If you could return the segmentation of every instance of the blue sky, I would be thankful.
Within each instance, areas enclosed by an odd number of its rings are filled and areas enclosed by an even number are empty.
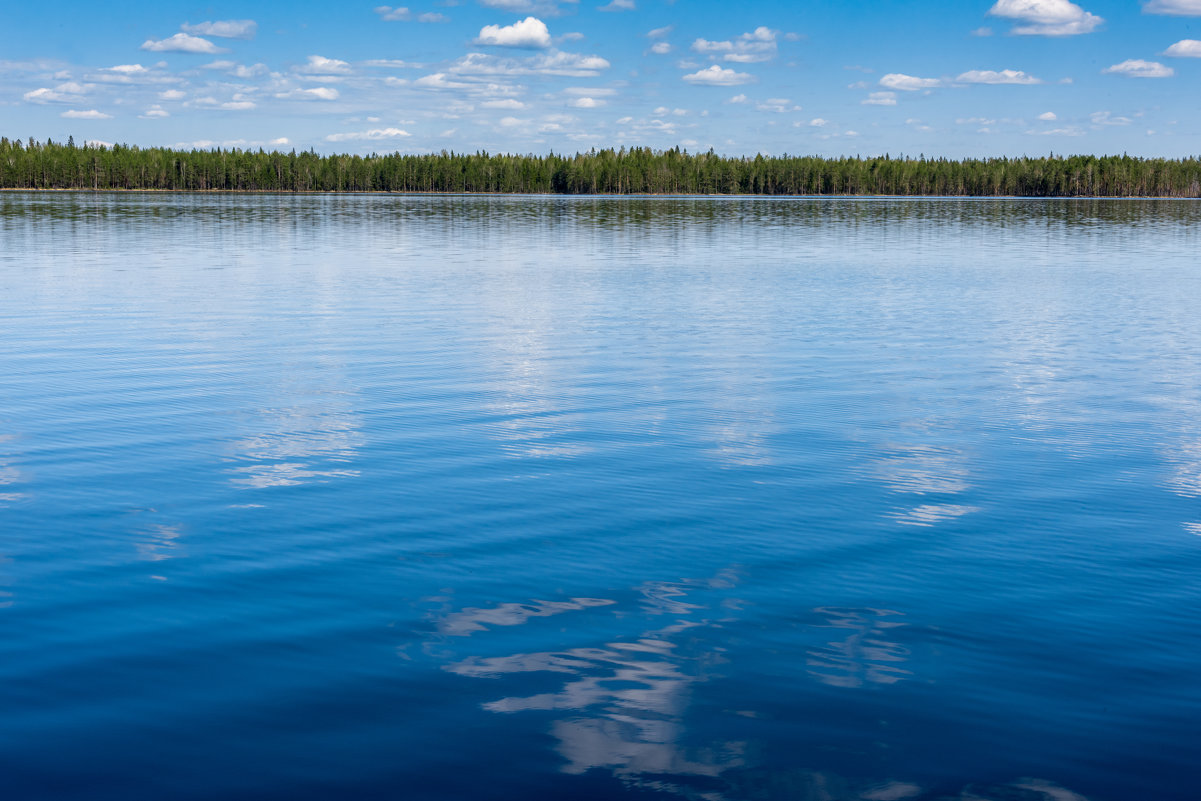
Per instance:
[[[132,0],[116,5],[70,2],[9,4],[0,33],[0,133],[10,136],[174,146],[296,148],[329,152],[440,151],[570,152],[608,146],[680,147],[731,154],[916,154],[954,157],[1059,153],[1121,153],[1176,157],[1201,153],[1201,0],[995,0],[796,3],[710,0],[389,0],[397,6],[367,2],[207,3]]]

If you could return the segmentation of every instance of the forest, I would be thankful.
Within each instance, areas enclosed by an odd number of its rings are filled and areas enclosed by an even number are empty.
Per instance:
[[[175,149],[129,146],[23,141],[0,137],[0,189],[34,189],[210,191],[518,193],[565,194],[834,195],[1091,197],[1201,197],[1201,158],[1168,159],[1086,155],[952,160],[922,156],[870,157],[764,156],[738,157],[645,148],[594,150],[577,154],[517,155],[472,153],[337,155],[240,149]]]

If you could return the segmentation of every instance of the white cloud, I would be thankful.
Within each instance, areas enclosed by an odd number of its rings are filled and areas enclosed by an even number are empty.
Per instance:
[[[1090,33],[1104,22],[1103,18],[1088,12],[1069,0],[998,0],[988,13],[994,16],[1016,20],[1022,22],[1012,32],[1019,35],[1064,36]]]
[[[405,21],[411,18],[411,11],[406,7],[399,7],[379,6],[374,8],[374,12],[384,21]]]
[[[1201,58],[1201,40],[1184,39],[1170,46],[1164,53],[1165,56],[1176,57]]]
[[[376,141],[411,137],[410,133],[400,128],[388,127],[389,128],[373,129],[367,131],[332,134],[325,137],[325,141],[332,142],[357,141]],[[281,144],[287,144],[286,138]]]
[[[560,16],[563,12],[559,5],[574,5],[579,0],[479,0],[480,5],[490,8],[494,8],[514,13],[535,14],[546,16]]]
[[[695,85],[724,86],[732,86],[750,83],[756,80],[753,75],[737,72],[733,69],[723,68],[717,65],[713,65],[708,68],[683,76],[682,80]]]
[[[806,123],[811,127],[821,128],[829,125],[829,121],[825,119],[821,118],[815,118]]]
[[[169,112],[163,109],[158,105],[154,105],[149,108],[141,115],[138,116],[143,119],[156,119],[165,118],[170,116]]]
[[[993,35],[992,29],[988,27],[980,27],[971,31],[970,35],[974,37],[985,38]]]
[[[71,119],[99,120],[112,119],[111,115],[99,111],[94,109],[90,110],[79,110],[71,109],[61,113],[60,117]]]
[[[568,87],[562,90],[564,94],[576,96],[606,97],[618,94],[617,90],[612,88],[588,87]]]
[[[1057,115],[1053,112],[1048,111],[1038,115],[1037,119],[1041,121],[1055,121],[1058,119]]]
[[[319,55],[309,55],[305,65],[295,68],[295,72],[311,75],[347,75],[352,74],[353,70],[348,62],[336,59],[327,58]]]
[[[894,106],[897,104],[895,92],[873,92],[864,100],[860,104],[867,105]]]
[[[414,18],[409,8],[405,7],[378,6],[372,10],[384,21],[406,21],[413,19],[421,23],[439,23],[450,22],[449,17],[437,12],[426,12],[418,15]]]
[[[1201,16],[1201,0],[1153,0],[1144,4],[1144,13],[1180,16]]]
[[[158,96],[160,99],[169,101],[180,100],[186,97],[186,93],[180,90],[173,89],[160,92]]]
[[[424,67],[424,64],[396,59],[375,59],[362,62],[363,66],[382,68],[389,68],[404,69],[408,68],[419,69]]]
[[[598,10],[604,12],[610,12],[631,11],[636,10],[636,6],[634,0],[612,0],[607,5],[598,7]]]
[[[448,67],[449,72],[462,75],[501,75],[506,76],[529,75],[554,75],[570,77],[593,77],[611,66],[606,59],[593,55],[589,56],[553,50],[547,53],[522,59],[512,59],[478,53],[469,53],[457,60]]]
[[[988,84],[1034,85],[1043,83],[1041,80],[1022,71],[1006,69],[1001,71],[983,70],[974,70],[962,73],[955,80],[961,83]]]
[[[235,100],[230,102],[221,103],[218,107],[225,110],[236,110],[234,111],[251,110],[257,106],[254,102],[246,100]]]
[[[675,27],[674,25],[670,25],[652,30],[645,35],[649,38],[662,38],[673,32]]]
[[[82,102],[85,94],[89,91],[89,87],[73,82],[66,82],[54,88],[41,88],[25,93],[22,98],[27,101],[40,104],[53,103],[75,103]]]
[[[530,16],[509,26],[487,25],[480,30],[476,43],[482,45],[536,49],[543,49],[551,46],[551,38],[546,24],[537,18]]]
[[[242,79],[248,79],[261,76],[269,72],[269,68],[265,64],[259,63],[247,66],[228,60],[220,60],[202,66],[202,69],[219,70]]]
[[[1106,74],[1120,74],[1135,78],[1164,78],[1174,76],[1174,70],[1157,62],[1152,62],[1139,59],[1130,59],[1102,70]]]
[[[112,67],[100,69],[103,72],[111,72],[123,75],[131,76],[142,75],[149,73],[149,69],[140,64],[128,64],[124,65],[116,65]]]
[[[777,113],[793,112],[802,110],[801,106],[792,104],[790,100],[786,98],[769,98],[755,106],[758,111]]]
[[[744,94],[739,94],[730,98],[727,102],[733,104],[745,104],[749,102],[748,96]]]
[[[1132,124],[1133,120],[1127,117],[1115,116],[1109,111],[1101,111],[1090,114],[1090,120],[1094,126],[1124,126]]]
[[[278,137],[280,138],[273,139],[268,142],[269,145],[278,146],[284,146],[290,144],[290,140],[286,137]]]
[[[254,39],[257,29],[257,23],[252,20],[226,20],[222,21],[209,21],[193,25],[185,23],[181,26],[181,30],[189,34],[246,40]]]
[[[286,92],[278,93],[274,96],[281,99],[320,100],[330,101],[335,100],[340,96],[338,90],[331,87],[315,87],[317,88],[296,89]]]
[[[1086,134],[1082,129],[1075,127],[1068,127],[1066,128],[1059,128],[1042,131],[1027,131],[1027,135],[1052,136],[1065,136],[1078,137]]]
[[[777,52],[776,32],[762,25],[752,32],[745,33],[733,40],[711,41],[699,38],[693,42],[691,49],[695,52],[709,55],[714,58],[720,56],[725,62],[750,63],[767,61],[773,58]]]
[[[591,97],[579,97],[569,102],[569,105],[576,108],[584,108],[586,109],[597,108],[604,105],[604,101],[595,99]]]
[[[480,108],[493,109],[520,110],[526,108],[526,104],[515,99],[509,98],[504,99],[483,101],[479,104]]]
[[[664,55],[669,54],[672,50],[671,44],[667,42],[655,42],[650,48],[650,52],[659,55]]]
[[[923,78],[897,73],[891,73],[883,76],[879,81],[879,85],[889,90],[914,91],[939,87],[943,85],[943,80],[932,78]]]
[[[179,33],[162,40],[148,40],[141,45],[142,50],[158,52],[181,52],[201,54],[215,54],[229,51],[218,47],[208,40],[183,33]]]

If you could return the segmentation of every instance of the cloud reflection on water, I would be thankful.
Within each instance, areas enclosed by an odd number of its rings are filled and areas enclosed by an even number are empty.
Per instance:
[[[465,677],[491,678],[530,673],[557,674],[563,677],[559,688],[529,696],[506,696],[482,705],[487,711],[506,714],[537,710],[558,712],[559,716],[551,725],[565,773],[574,775],[604,768],[626,783],[684,794],[671,777],[713,777],[745,764],[745,743],[730,740],[695,746],[686,744],[684,719],[694,686],[709,679],[711,667],[723,661],[722,648],[704,644],[697,631],[718,629],[727,619],[713,619],[703,616],[711,604],[684,600],[696,591],[731,590],[737,583],[733,571],[724,571],[709,579],[645,583],[636,590],[643,615],[675,617],[675,622],[596,647],[580,647],[496,657],[469,657],[446,665],[446,670]],[[438,623],[440,633],[461,634],[482,630],[485,623],[511,625],[536,617],[616,604],[612,600],[578,598],[558,603],[503,604],[491,609],[467,609],[443,617]]]
[[[357,419],[351,412],[349,402],[341,399],[337,392],[319,397],[319,402],[283,409],[265,409],[260,412],[264,430],[235,442],[232,448],[240,460],[250,460],[253,464],[232,468],[230,483],[237,488],[246,489],[293,486],[316,481],[359,476],[359,470],[342,466],[350,462],[356,454],[361,442]]]
[[[20,471],[13,465],[11,455],[4,453],[8,445],[17,438],[13,435],[0,435],[0,489],[4,489],[10,485],[22,483],[24,479]],[[7,504],[25,500],[29,497],[26,493],[2,491],[0,495],[0,508]]]
[[[826,626],[849,631],[844,639],[831,641],[822,647],[809,650],[806,661],[808,674],[823,684],[850,688],[861,687],[867,684],[895,684],[910,676],[911,672],[898,666],[910,656],[909,649],[885,636],[891,630],[906,626],[905,622],[892,619],[904,613],[885,609],[824,607],[815,610],[827,618]]]

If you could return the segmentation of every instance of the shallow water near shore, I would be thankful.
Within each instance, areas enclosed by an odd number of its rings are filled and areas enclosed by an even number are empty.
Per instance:
[[[0,757],[5,799],[872,799],[1193,800],[1201,748],[1201,261],[1201,205],[1193,201],[331,196],[3,193],[0,202]]]

